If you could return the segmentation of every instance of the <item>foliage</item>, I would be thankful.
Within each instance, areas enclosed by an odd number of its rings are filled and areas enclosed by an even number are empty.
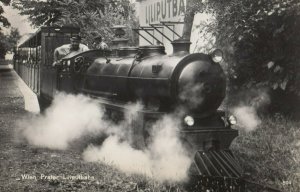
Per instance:
[[[12,6],[17,9],[20,10],[20,14],[28,16],[28,18],[31,22],[33,26],[38,27],[44,24],[47,20],[60,16],[61,12],[57,9],[60,5],[59,3],[64,1],[62,0],[52,0],[48,1],[30,0],[15,0],[12,2]]]
[[[9,35],[7,35],[7,48],[9,51],[13,51],[13,49],[17,46],[19,39],[20,41],[21,36],[18,29],[16,28],[11,28]]]
[[[6,54],[6,50],[5,46],[1,41],[0,44],[0,59],[4,59]],[[0,36],[2,39],[1,35],[2,37],[2,32]]]
[[[246,173],[250,173],[250,180],[263,184],[267,184],[287,191],[295,192],[300,190],[300,177],[299,173],[300,153],[300,141],[299,143],[300,133],[299,129],[300,125],[300,121],[289,119],[277,114],[275,117],[268,117],[264,119],[258,129],[249,133],[243,132],[241,134],[232,144],[232,149],[240,160],[240,162],[244,167]]]
[[[77,26],[81,28],[81,32],[86,38],[87,44],[92,44],[94,37],[99,35],[103,36],[104,41],[109,42],[113,39],[113,35],[111,27],[115,25],[124,25],[131,28],[137,25],[136,19],[134,15],[134,11],[129,1],[125,0],[119,2],[111,3],[106,4],[101,10],[101,6],[88,6],[90,5],[85,3],[79,2],[73,2],[69,4],[66,9],[62,9],[62,15],[61,19],[56,24],[63,25],[73,25]],[[127,34],[131,41],[131,44],[135,44],[136,40],[130,30]]]
[[[19,33],[18,29],[14,28],[11,28],[10,33],[7,35],[2,34],[4,33],[0,33],[0,58],[4,59],[7,52],[12,52],[13,50],[17,45],[18,41],[20,38],[21,37]]]
[[[43,1],[33,0],[29,1],[25,0],[16,0],[13,4],[14,7],[20,10],[22,15],[28,15],[32,24],[38,27],[51,22],[52,25],[77,26],[81,28],[81,34],[85,37],[84,42],[91,45],[94,37],[98,35],[102,35],[106,41],[110,42],[113,36],[111,26],[121,24],[131,28],[137,25],[137,20],[134,15],[134,10],[129,0],[120,0],[116,1],[112,0],[100,0],[102,1],[84,0],[69,1],[59,0]],[[130,30],[128,35],[133,45],[136,41],[136,38],[134,38],[132,33]]]
[[[1,31],[1,25],[4,27],[9,27],[10,25],[9,21],[2,15],[4,12],[3,8],[0,4],[0,25],[1,23],[0,28]],[[5,5],[11,4],[10,3],[11,0],[0,0],[0,2],[1,2]]]
[[[184,18],[184,23],[182,39],[189,39],[191,35],[191,30],[193,23],[194,17],[196,13],[202,12],[206,9],[203,8],[205,7],[202,1],[196,0],[188,0],[187,3],[186,10]]]

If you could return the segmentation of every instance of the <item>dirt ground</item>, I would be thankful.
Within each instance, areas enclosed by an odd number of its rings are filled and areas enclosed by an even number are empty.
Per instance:
[[[82,145],[75,145],[68,150],[64,151],[59,151],[33,147],[27,143],[18,136],[18,121],[32,115],[24,110],[24,101],[21,93],[16,84],[16,80],[10,69],[0,69],[0,192],[17,191],[131,191],[137,188],[137,183],[132,182],[132,179],[114,170],[108,166],[84,162],[81,157]]]

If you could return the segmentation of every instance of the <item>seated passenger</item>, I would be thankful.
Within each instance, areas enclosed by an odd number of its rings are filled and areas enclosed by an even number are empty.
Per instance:
[[[70,38],[70,44],[66,44],[59,47],[55,49],[54,54],[54,61],[53,66],[58,65],[59,65],[59,61],[64,57],[71,54],[74,55],[75,55],[82,52],[89,50],[89,49],[86,45],[82,44],[81,43],[81,37],[78,35],[77,35]]]
[[[96,49],[104,50],[108,50],[108,46],[103,40],[102,36],[98,36],[95,38],[94,39],[93,47]]]

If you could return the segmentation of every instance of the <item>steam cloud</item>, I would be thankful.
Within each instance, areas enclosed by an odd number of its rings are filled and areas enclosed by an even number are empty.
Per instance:
[[[179,126],[178,122],[171,116],[165,116],[153,126],[152,132],[153,140],[151,144],[146,149],[142,151],[134,149],[126,142],[121,142],[116,136],[112,136],[107,139],[101,147],[89,146],[87,150],[84,153],[84,159],[91,162],[96,161],[113,164],[125,172],[132,173],[141,173],[158,180],[179,181],[183,180],[187,178],[187,171],[191,163],[191,160],[183,146],[182,146],[178,136]]]
[[[97,103],[89,98],[82,95],[77,95],[77,96],[60,93],[61,94],[56,95],[50,108],[48,108],[44,115],[38,115],[28,120],[24,120],[19,123],[20,124],[23,136],[28,140],[30,144],[37,146],[43,147],[47,147],[51,149],[58,149],[62,150],[67,148],[72,141],[81,137],[86,134],[93,133],[99,133],[105,130],[108,125],[107,123],[101,120],[103,116],[103,112]]]
[[[261,123],[261,121],[257,114],[256,110],[254,107],[250,106],[241,106],[233,109],[233,114],[237,117],[239,126],[245,129],[246,132],[249,132],[255,130]]]
[[[232,113],[237,117],[238,125],[242,128],[247,132],[253,131],[256,130],[261,123],[261,120],[258,115],[258,111],[262,108],[270,103],[270,99],[268,94],[266,90],[259,90],[250,92],[246,95],[246,99],[237,106],[232,109]]]
[[[28,120],[23,120],[20,124],[22,134],[30,144],[41,147],[46,147],[52,149],[58,149],[62,150],[67,149],[71,142],[86,135],[107,134],[108,136],[100,147],[91,145],[83,152],[83,157],[86,161],[93,162],[98,161],[112,165],[127,173],[133,173],[144,174],[157,180],[180,181],[187,178],[187,171],[191,163],[190,158],[181,143],[178,135],[180,128],[179,123],[173,115],[164,116],[149,129],[150,137],[150,141],[146,148],[142,150],[134,149],[131,144],[135,141],[131,128],[133,120],[138,118],[137,113],[142,107],[141,103],[127,105],[128,111],[124,114],[124,119],[121,123],[116,124],[104,119],[104,111],[96,101],[82,95],[69,95],[62,93],[56,95],[52,104],[47,110],[44,115],[38,115]]]
[[[195,106],[199,106],[203,101],[203,96],[202,98],[204,88],[204,84],[203,83],[199,83],[191,82],[193,83],[189,83],[182,88],[184,89],[180,92],[179,96],[181,100],[187,101],[187,106],[188,104],[189,108],[195,108]]]

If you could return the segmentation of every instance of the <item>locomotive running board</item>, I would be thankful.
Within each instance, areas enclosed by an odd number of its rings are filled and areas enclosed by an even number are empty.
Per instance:
[[[204,176],[217,177],[236,178],[240,178],[244,172],[230,150],[212,150],[210,151],[197,151],[194,158],[194,162],[197,168],[198,172],[198,174]]]

